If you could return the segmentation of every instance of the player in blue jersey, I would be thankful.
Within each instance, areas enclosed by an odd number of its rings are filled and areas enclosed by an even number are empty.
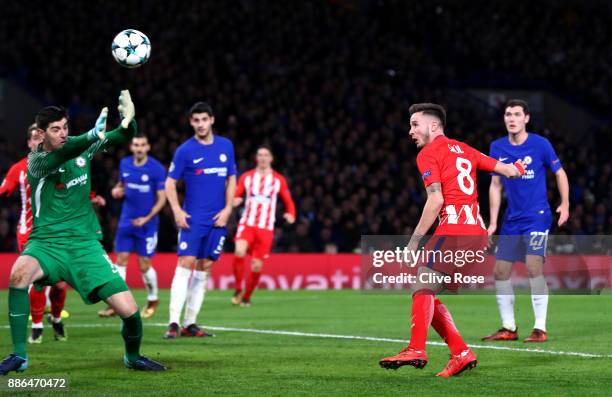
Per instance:
[[[165,186],[166,171],[163,165],[153,157],[149,156],[150,146],[148,139],[144,134],[133,137],[129,148],[133,155],[123,158],[120,163],[119,172],[119,181],[112,190],[112,196],[116,199],[124,199],[115,239],[115,251],[117,255],[116,263],[119,274],[125,280],[128,261],[131,252],[137,253],[139,266],[148,295],[147,302],[141,313],[141,317],[148,318],[154,314],[159,303],[158,292],[157,274],[151,263],[151,258],[155,253],[159,223],[159,213],[166,203]],[[110,317],[116,314],[110,306],[98,312],[99,317]]]
[[[189,121],[194,131],[195,135],[177,148],[166,181],[166,194],[172,209],[179,232],[178,237],[178,255],[179,259],[171,287],[170,314],[169,327],[164,337],[168,339],[176,338],[179,328],[180,316],[184,305],[186,305],[181,336],[212,336],[197,326],[196,319],[203,301],[209,273],[222,251],[226,233],[226,225],[231,214],[236,185],[236,170],[233,144],[229,139],[213,134],[214,114],[210,105],[199,101],[189,110]],[[182,208],[178,199],[176,184],[179,179],[183,179],[185,190],[185,198]]]
[[[547,169],[555,174],[561,202],[556,211],[559,215],[557,223],[561,227],[569,218],[569,185],[568,178],[550,142],[544,137],[526,131],[526,125],[531,117],[528,105],[524,100],[509,100],[505,107],[504,118],[508,136],[493,141],[490,148],[490,156],[506,163],[512,163],[521,158],[527,165],[526,173],[519,179],[503,179],[498,176],[493,175],[489,191],[490,211],[490,224],[487,232],[491,235],[497,230],[497,223],[503,188],[506,193],[508,204],[501,228],[497,247],[494,273],[497,299],[502,321],[502,328],[482,340],[518,340],[518,333],[514,315],[514,295],[511,279],[512,266],[517,261],[526,263],[530,282],[532,303],[535,317],[535,323],[531,334],[523,342],[543,342],[547,341],[546,324],[548,297],[548,288],[543,273],[546,245],[553,218],[547,198],[546,177]]]

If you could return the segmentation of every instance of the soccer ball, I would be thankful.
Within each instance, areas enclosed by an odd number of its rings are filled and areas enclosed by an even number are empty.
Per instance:
[[[134,29],[126,29],[115,36],[112,45],[112,54],[115,60],[122,66],[129,68],[135,68],[140,66],[147,62],[150,56],[151,49],[151,45],[150,41],[146,35],[139,31]]]

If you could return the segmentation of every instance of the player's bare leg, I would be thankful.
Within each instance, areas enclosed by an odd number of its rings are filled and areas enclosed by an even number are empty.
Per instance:
[[[147,257],[139,256],[138,259],[139,266],[144,283],[148,294],[146,307],[142,310],[141,314],[143,318],[148,318],[153,316],[159,303],[158,294],[157,274],[152,265],[151,258]]]
[[[205,295],[209,275],[214,263],[211,259],[197,259],[194,272],[190,281],[187,296],[183,324],[181,331],[181,335],[191,337],[211,337],[215,335],[206,332],[197,325],[197,316],[201,308]]]
[[[235,280],[235,291],[232,297],[231,302],[233,305],[237,305],[241,303],[243,295],[242,287],[244,274],[245,263],[245,259],[248,249],[248,241],[241,239],[235,241],[235,253],[233,264],[233,269]]]
[[[513,341],[518,339],[518,330],[516,326],[514,312],[514,304],[515,298],[511,280],[511,275],[513,263],[509,261],[501,260],[496,260],[494,267],[494,273],[496,292],[496,298],[502,322],[502,327],[498,330],[490,335],[483,337],[482,341]]]
[[[124,281],[126,280],[127,268],[130,252],[121,252],[117,253],[117,257],[115,265],[118,273]],[[109,304],[107,307],[98,311],[98,316],[104,318],[112,317],[116,315],[116,314],[112,307]]]
[[[251,271],[247,285],[246,290],[242,298],[240,305],[242,307],[251,307],[251,296],[258,284],[260,279],[263,266],[264,263],[262,259],[254,258],[253,257],[251,265]]]
[[[528,272],[531,290],[531,297],[535,320],[534,326],[531,335],[523,340],[526,342],[546,342],[548,339],[546,329],[546,324],[548,300],[548,287],[543,273],[544,261],[544,257],[537,255],[526,255],[526,267]]]
[[[125,348],[124,363],[127,368],[146,371],[161,371],[166,370],[165,366],[146,357],[140,354],[140,347],[143,330],[140,314],[138,307],[131,292],[129,291],[122,291],[116,293],[105,299],[106,302],[123,321],[123,325],[121,333],[125,343]]]
[[[9,311],[9,321],[13,346],[13,352],[0,363],[0,375],[5,375],[9,372],[14,371],[20,372],[25,370],[28,366],[26,343],[28,317],[30,310],[28,291],[28,286],[43,276],[43,272],[38,261],[33,257],[26,255],[22,255],[17,259],[12,268],[10,276],[8,305]]]

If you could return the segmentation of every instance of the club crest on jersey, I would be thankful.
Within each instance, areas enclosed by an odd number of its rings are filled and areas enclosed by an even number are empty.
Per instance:
[[[221,155],[220,153],[219,159],[221,162],[225,162],[227,161],[227,157],[226,154],[222,153]]]
[[[528,155],[526,156],[525,157],[523,161],[528,165],[532,163],[532,157]]]
[[[454,145],[448,144],[448,148],[450,152],[458,154],[462,154],[464,153],[460,146],[455,144]]]
[[[86,163],[86,159],[80,156],[76,158],[75,162],[77,166],[81,168],[85,167]]]
[[[147,182],[149,180],[149,176],[147,174],[143,174],[141,177],[141,179],[143,182]]]

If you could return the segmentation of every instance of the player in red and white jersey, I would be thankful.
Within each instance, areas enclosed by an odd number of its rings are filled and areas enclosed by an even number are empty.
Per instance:
[[[512,164],[504,164],[481,153],[463,142],[447,138],[444,134],[447,114],[441,105],[423,103],[410,106],[410,135],[421,150],[417,157],[417,164],[427,191],[427,199],[420,219],[408,244],[408,251],[417,251],[421,240],[438,217],[439,224],[426,246],[436,250],[447,245],[449,249],[466,249],[477,250],[486,248],[487,231],[480,216],[478,204],[476,169],[492,172],[516,179],[525,173],[525,167],[522,161]],[[451,358],[446,367],[436,376],[449,377],[476,366],[478,358],[467,346],[459,333],[447,308],[435,295],[448,286],[438,280],[458,269],[452,264],[434,262],[422,263],[418,270],[417,282],[414,286],[410,344],[397,355],[381,359],[379,363],[383,368],[396,369],[404,365],[410,365],[423,369],[428,360],[425,350],[428,329],[431,324],[451,349]],[[421,278],[421,274],[434,276]],[[430,280],[426,284],[422,280]]]
[[[234,202],[235,207],[241,205],[244,200],[242,196],[246,196],[245,208],[240,219],[235,239],[235,256],[233,264],[236,290],[231,303],[249,307],[252,292],[258,285],[264,261],[268,258],[272,248],[277,201],[279,195],[286,209],[283,217],[287,223],[291,224],[295,222],[296,210],[285,178],[271,167],[273,156],[270,148],[266,146],[261,146],[257,149],[256,158],[256,167],[242,174],[238,182]],[[242,285],[245,258],[247,254],[252,254],[251,273],[243,294]]]
[[[32,228],[31,194],[31,190],[27,177],[27,157],[12,165],[0,187],[0,195],[10,196],[19,188],[21,200],[21,213],[17,230],[18,251],[22,252],[26,244]],[[42,320],[45,309],[47,288],[38,291],[32,286],[29,293],[30,303],[30,309],[32,320],[32,334],[28,340],[32,343],[42,343],[43,324]],[[60,282],[48,291],[51,304],[51,316],[56,339],[65,340],[65,332],[61,320],[66,294],[66,286],[65,282]],[[32,123],[27,132],[27,144],[30,150],[34,150],[42,141],[42,136],[38,134],[36,125]]]
[[[60,282],[55,285],[38,291],[34,287],[30,288],[29,294],[32,323],[32,334],[27,341],[31,343],[42,343],[43,322],[42,322],[48,295],[50,303],[51,321],[53,326],[56,340],[66,341],[66,334],[61,319],[70,316],[64,309],[67,287],[66,282]],[[21,203],[21,212],[17,229],[17,235],[18,251],[22,253],[28,240],[32,227],[31,190],[27,177],[27,156],[10,167],[0,187],[0,195],[10,196],[19,188]],[[34,150],[43,140],[42,135],[36,133],[38,129],[33,123],[27,130],[27,144],[30,150]],[[105,206],[105,199],[92,192],[91,200],[94,205]]]
[[[19,252],[23,251],[26,242],[32,228],[32,217],[31,204],[29,199],[30,195],[30,187],[27,181],[27,158],[24,158],[11,166],[5,178],[0,186],[0,195],[11,196],[18,188],[22,205],[17,230],[17,243]]]
[[[31,191],[27,176],[27,156],[10,167],[5,178],[0,186],[0,196],[4,195],[11,196],[18,188],[21,200],[21,212],[17,229],[17,240],[19,252],[23,251],[32,228],[32,220],[31,199],[30,201]],[[42,142],[42,136],[36,133],[38,127],[34,124],[28,128],[27,135],[27,144],[30,150],[34,149],[38,144]]]

